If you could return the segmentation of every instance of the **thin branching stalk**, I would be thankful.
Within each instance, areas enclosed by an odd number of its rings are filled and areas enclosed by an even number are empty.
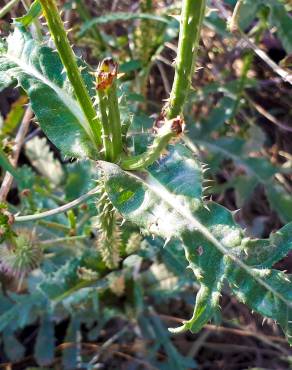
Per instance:
[[[94,139],[97,146],[101,146],[102,143],[101,138],[101,125],[98,119],[92,102],[86,87],[79,70],[74,53],[69,43],[65,29],[54,0],[40,0],[41,6],[42,4],[43,13],[48,23],[49,28],[57,49],[67,73],[70,82],[74,90],[75,95],[90,125],[90,128],[93,134]]]
[[[175,75],[169,101],[166,108],[166,115],[168,119],[174,118],[181,114],[190,86],[192,76],[194,72],[194,68],[196,60],[201,28],[206,6],[206,0],[184,0],[183,4],[181,17],[177,59],[176,60]]]
[[[72,201],[62,206],[46,211],[43,212],[30,215],[22,216],[15,216],[15,222],[26,222],[33,221],[45,218],[51,216],[66,212],[71,209],[83,203],[89,199],[97,194],[99,190],[99,186],[91,190],[87,193]]]
[[[33,19],[31,23],[31,29],[33,37],[40,42],[44,41],[43,40],[43,38],[41,26],[39,19],[37,17],[33,17]],[[21,2],[26,11],[29,12],[31,11],[32,7],[34,7],[36,3],[31,3],[31,1],[29,0],[21,0]]]
[[[40,241],[39,244],[43,247],[49,247],[53,245],[67,243],[73,243],[77,241],[80,241],[88,239],[88,236],[84,235],[80,235],[76,236],[71,236],[63,237],[52,239]]]

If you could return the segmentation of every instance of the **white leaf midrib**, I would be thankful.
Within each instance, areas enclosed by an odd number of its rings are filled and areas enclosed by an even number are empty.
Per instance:
[[[277,291],[268,284],[260,277],[254,274],[251,268],[245,264],[228,250],[225,246],[212,235],[209,230],[196,219],[191,212],[183,206],[181,204],[173,194],[169,192],[166,188],[162,186],[160,182],[153,177],[148,171],[147,173],[148,175],[146,179],[141,178],[138,174],[127,170],[127,174],[139,181],[143,183],[146,187],[160,198],[165,202],[172,208],[173,208],[183,217],[187,219],[191,226],[199,232],[219,250],[224,256],[228,256],[233,262],[241,268],[264,288],[269,291],[277,297],[282,301],[290,308],[292,308],[292,302],[290,302]]]
[[[35,68],[30,64],[26,64],[20,59],[10,54],[7,54],[6,57],[8,59],[22,70],[22,72],[41,81],[45,85],[51,88],[58,96],[63,103],[71,112],[76,118],[91,139],[94,144],[95,142],[94,137],[88,121],[85,115],[78,105],[77,101],[73,99],[73,98],[57,85],[48,79],[43,75]]]

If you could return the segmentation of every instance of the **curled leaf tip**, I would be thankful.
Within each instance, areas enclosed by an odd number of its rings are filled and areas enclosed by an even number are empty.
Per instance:
[[[187,326],[184,324],[180,326],[175,328],[168,328],[168,331],[173,334],[179,334],[184,332],[188,330]]]

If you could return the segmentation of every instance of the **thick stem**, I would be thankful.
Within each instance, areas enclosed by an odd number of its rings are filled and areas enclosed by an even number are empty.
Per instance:
[[[101,116],[101,120],[103,131],[102,137],[103,141],[103,147],[105,154],[104,156],[107,161],[112,161],[113,157],[113,153],[112,140],[108,115],[108,101],[107,94],[103,91],[98,91],[99,107],[100,114]]]
[[[189,91],[192,76],[194,69],[197,53],[201,28],[206,6],[206,0],[183,0],[178,48],[178,53],[176,63],[175,75],[169,101],[166,107],[166,117],[170,119],[174,118],[181,114],[185,100]]]
[[[117,162],[121,155],[122,149],[122,137],[120,115],[117,96],[116,83],[117,71],[118,67],[112,58],[106,58],[99,65],[97,73],[97,83],[96,85],[99,103],[99,107],[101,116],[101,120],[103,131],[103,141],[105,153],[105,159],[112,162]]]
[[[109,115],[109,120],[112,133],[113,153],[113,161],[117,161],[119,158],[121,154],[122,150],[122,139],[121,124],[120,115],[117,96],[116,82],[114,80],[111,86],[108,91]]]
[[[67,73],[70,82],[74,90],[75,95],[89,123],[93,137],[97,146],[101,146],[101,125],[96,116],[96,113],[88,92],[77,65],[75,56],[69,43],[65,29],[54,0],[40,0],[41,6],[42,4],[43,13],[46,19],[57,49]]]
[[[199,41],[200,33],[206,5],[206,0],[183,0],[180,28],[178,51],[175,74],[174,80],[169,101],[164,110],[163,115],[166,119],[160,132],[155,138],[152,146],[143,154],[122,160],[121,168],[128,170],[134,170],[146,168],[159,158],[161,153],[167,146],[170,140],[175,137],[183,131],[183,119],[180,117],[190,86],[191,77],[193,73]]]

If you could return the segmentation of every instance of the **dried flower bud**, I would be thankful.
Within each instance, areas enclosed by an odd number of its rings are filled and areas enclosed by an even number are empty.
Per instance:
[[[177,116],[177,117],[171,120],[171,127],[173,132],[177,135],[183,133],[185,126],[185,122],[183,118],[179,116]]]
[[[153,129],[156,134],[164,127],[167,122],[167,124],[168,128],[170,125],[171,130],[174,134],[178,135],[184,132],[185,127],[185,123],[183,118],[179,116],[170,120],[167,120],[163,114],[162,112],[156,120]]]
[[[118,64],[111,58],[106,58],[99,64],[96,76],[96,89],[99,90],[106,90],[111,87],[112,84],[117,75],[118,69]]]
[[[23,197],[28,197],[31,193],[30,189],[26,189],[22,190],[20,194],[22,198]]]

